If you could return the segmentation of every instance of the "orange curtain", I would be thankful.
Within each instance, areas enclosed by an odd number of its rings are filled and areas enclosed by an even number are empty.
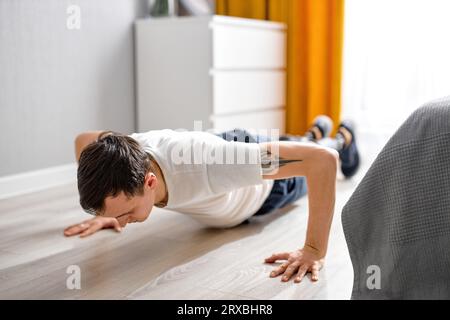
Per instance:
[[[304,134],[315,117],[320,114],[330,115],[336,125],[340,122],[341,100],[342,63],[344,0],[216,0],[216,14],[283,22],[288,25],[287,66],[287,85],[286,118],[287,132],[293,134]]]

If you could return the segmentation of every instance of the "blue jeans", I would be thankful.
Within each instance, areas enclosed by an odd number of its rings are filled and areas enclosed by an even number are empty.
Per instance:
[[[305,177],[295,177],[291,178],[275,180],[271,192],[259,210],[255,214],[255,216],[267,214],[294,202],[303,196],[307,194],[307,185]],[[224,132],[217,135],[227,141],[232,141],[248,143],[261,143],[271,141],[269,137],[258,135],[253,135],[246,131],[241,129],[235,129],[235,130]]]

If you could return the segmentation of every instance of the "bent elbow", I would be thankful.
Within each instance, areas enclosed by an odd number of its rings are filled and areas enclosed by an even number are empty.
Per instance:
[[[74,143],[75,147],[79,146],[81,143],[83,134],[78,134],[74,140]]]
[[[330,161],[334,162],[334,164],[338,165],[339,161],[340,158],[339,153],[337,150],[330,148],[326,148],[326,151],[329,153]]]
[[[328,164],[332,170],[337,171],[339,162],[339,152],[334,149],[329,148],[325,148],[325,152],[327,153],[327,156],[326,156]]]
[[[339,153],[335,150],[327,147],[323,147],[316,151],[315,158],[313,162],[313,168],[312,168],[315,173],[319,172],[323,173],[327,173],[335,177],[337,176],[337,173],[339,161]]]
[[[86,133],[81,133],[77,135],[74,141],[75,151],[75,157],[78,163],[82,151],[90,141],[89,140],[89,135]]]

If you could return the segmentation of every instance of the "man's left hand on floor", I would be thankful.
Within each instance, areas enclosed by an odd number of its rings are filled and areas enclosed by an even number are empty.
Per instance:
[[[319,276],[319,272],[322,268],[324,264],[324,259],[317,256],[316,254],[304,249],[300,249],[293,252],[289,252],[274,254],[270,257],[265,259],[265,263],[274,263],[280,260],[287,260],[271,272],[270,277],[275,277],[282,275],[281,281],[285,282],[289,281],[294,276],[294,282],[298,283],[301,282],[305,275],[310,271],[312,275],[310,280],[317,281]]]

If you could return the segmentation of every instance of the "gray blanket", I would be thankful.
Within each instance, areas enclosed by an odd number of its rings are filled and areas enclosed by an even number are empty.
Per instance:
[[[354,271],[354,279],[352,299],[450,299],[450,97],[427,104],[415,111],[388,142],[375,161],[343,209],[342,220],[345,235]]]

